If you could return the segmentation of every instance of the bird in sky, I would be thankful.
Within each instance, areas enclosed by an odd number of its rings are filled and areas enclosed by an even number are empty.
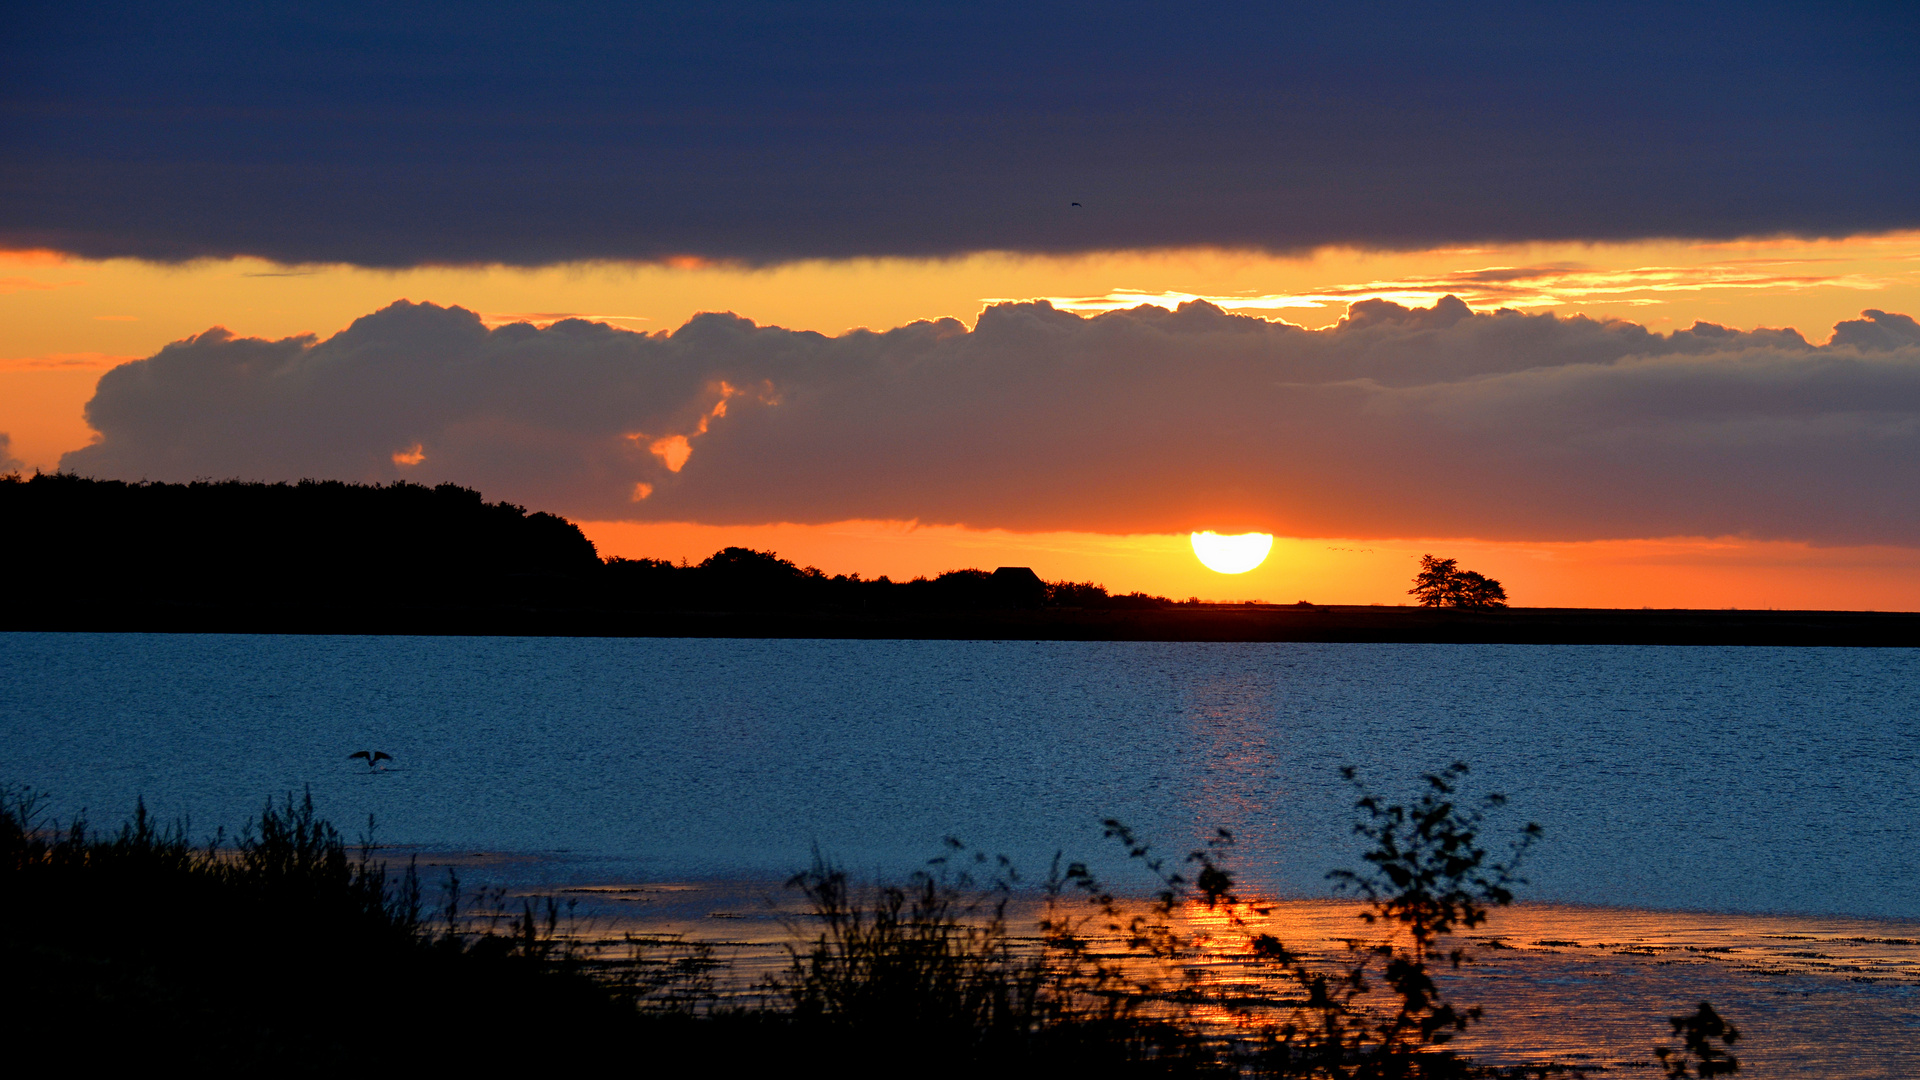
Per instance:
[[[367,750],[362,750],[349,755],[349,759],[365,759],[370,770],[375,769],[377,762],[383,760],[393,761],[392,756],[384,752]]]
[[[1082,207],[1081,203],[1076,201],[1071,203],[1071,207]]]

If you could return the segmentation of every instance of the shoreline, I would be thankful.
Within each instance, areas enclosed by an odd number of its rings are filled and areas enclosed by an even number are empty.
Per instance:
[[[579,898],[584,906],[607,901],[606,912],[631,917],[648,910],[670,919],[697,924],[708,917],[770,919],[804,910],[804,901],[786,883],[805,866],[796,860],[792,873],[698,872],[653,876],[591,866],[604,860],[570,851],[487,850],[396,842],[369,847],[371,857],[397,871],[415,859],[429,895],[439,886],[447,869],[455,870],[465,884],[504,887],[509,897],[554,896]],[[1913,980],[1920,986],[1920,915],[1857,911],[1717,908],[1708,906],[1656,906],[1522,896],[1494,913],[1495,921],[1508,921],[1519,915],[1559,922],[1633,924],[1678,933],[1684,927],[1711,927],[1717,932],[1736,932],[1735,923],[1759,936],[1762,923],[1827,928],[1820,932],[1900,940],[1888,942],[1912,949]],[[1239,891],[1251,902],[1299,911],[1358,912],[1365,904],[1355,895],[1296,891],[1261,880],[1245,867],[1234,870]],[[1102,879],[1110,893],[1126,904],[1148,904],[1159,888],[1148,881]],[[889,875],[876,869],[856,870],[838,864],[857,891],[904,880],[906,874]],[[1018,910],[1040,905],[1045,893],[1038,880],[1023,880],[1005,894]],[[1460,934],[1464,940],[1513,935],[1481,931]]]
[[[1683,911],[1523,900],[1490,913],[1487,924],[1454,937],[1473,954],[1464,968],[1435,973],[1448,994],[1487,1009],[1487,1022],[1457,1040],[1455,1048],[1488,1065],[1536,1067],[1556,1062],[1631,1073],[1650,1064],[1652,1046],[1672,1041],[1663,1018],[1705,997],[1752,1036],[1739,1047],[1744,1070],[1760,1075],[1816,1075],[1881,1080],[1910,1076],[1920,1060],[1906,1040],[1885,1035],[1908,1026],[1920,979],[1920,920],[1886,917]],[[584,885],[557,891],[560,896],[602,899],[581,929],[608,948],[640,939],[657,951],[709,949],[723,996],[751,997],[766,977],[787,968],[793,925],[805,923],[804,904],[769,881],[665,881]],[[1252,915],[1255,930],[1273,933],[1317,966],[1335,969],[1347,955],[1346,941],[1368,934],[1355,918],[1364,905],[1354,898],[1250,898],[1264,913]],[[1007,913],[1018,938],[1038,913],[1038,896],[1017,893]],[[1189,905],[1175,919],[1189,932],[1217,929],[1217,920]],[[1231,972],[1235,962],[1216,958],[1200,965]]]
[[[285,607],[208,605],[105,605],[75,603],[9,607],[0,611],[0,632],[49,632],[581,637],[793,638],[864,640],[996,640],[1731,646],[1920,648],[1920,612],[1528,608],[1477,610],[1335,605],[1199,604],[1150,609],[963,610],[899,613],[828,610],[698,611],[611,610],[588,607]]]

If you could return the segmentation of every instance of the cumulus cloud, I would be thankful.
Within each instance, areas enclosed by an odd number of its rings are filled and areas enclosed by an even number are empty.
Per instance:
[[[1080,316],[1040,302],[992,305],[972,330],[952,319],[830,338],[707,313],[670,332],[645,334],[577,320],[489,329],[474,312],[400,301],[328,339],[245,340],[216,329],[104,374],[85,414],[102,438],[62,459],[62,468],[103,476],[450,480],[577,518],[741,523],[900,519],[1029,530],[1164,531],[1255,528],[1297,535],[1468,535],[1500,540],[1739,534],[1830,543],[1920,544],[1920,330],[1910,318],[1871,310],[1816,347],[1791,330],[1736,331],[1704,323],[1666,335],[1623,321],[1473,310],[1449,297],[1426,309],[1366,300],[1335,327],[1317,331],[1225,312],[1201,302]]]
[[[11,454],[11,448],[10,433],[0,432],[0,475],[15,473],[22,471],[25,467],[23,462]]]
[[[149,6],[72,1],[12,6],[0,47],[0,245],[167,259],[249,254],[290,262],[539,264],[582,259],[789,259],[1210,245],[1296,249],[1328,244],[1426,247],[1455,241],[1850,233],[1920,226],[1920,120],[1911,73],[1920,67],[1920,9],[1911,4],[1609,3],[1601,16],[1587,5],[1379,3],[1166,6],[1125,1],[996,0],[964,5],[726,0],[704,3],[339,2],[325,9],[196,0]]]

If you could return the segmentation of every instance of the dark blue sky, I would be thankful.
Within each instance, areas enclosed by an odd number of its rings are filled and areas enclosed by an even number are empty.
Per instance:
[[[1920,4],[1277,5],[728,3],[692,5],[174,4],[143,9],[66,2],[9,4],[0,67],[0,244],[165,259],[234,254],[380,265],[700,256],[757,261],[868,255],[943,255],[990,249],[1048,252],[1197,244],[1293,249],[1331,243],[1400,247],[1489,240],[1856,233],[1920,225]]]

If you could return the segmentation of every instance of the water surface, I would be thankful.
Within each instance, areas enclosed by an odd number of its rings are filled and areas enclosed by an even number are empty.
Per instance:
[[[1239,863],[1254,883],[1290,896],[1323,895],[1325,870],[1356,863],[1343,764],[1389,795],[1410,792],[1420,772],[1465,759],[1476,787],[1511,797],[1501,834],[1531,819],[1546,827],[1522,896],[1539,900],[1660,909],[1920,918],[1920,656],[1912,650],[1528,646],[367,637],[12,633],[0,637],[0,781],[44,789],[62,817],[85,807],[97,822],[116,822],[139,794],[163,817],[189,816],[197,833],[241,824],[268,794],[310,788],[321,811],[354,831],[373,813],[380,840],[435,849],[509,852],[550,882],[776,879],[805,864],[814,843],[852,868],[893,874],[921,863],[950,834],[1040,871],[1057,848],[1081,858],[1109,852],[1098,822],[1117,816],[1177,854],[1221,825],[1239,836]],[[397,768],[373,774],[346,754],[365,747],[393,754]]]

